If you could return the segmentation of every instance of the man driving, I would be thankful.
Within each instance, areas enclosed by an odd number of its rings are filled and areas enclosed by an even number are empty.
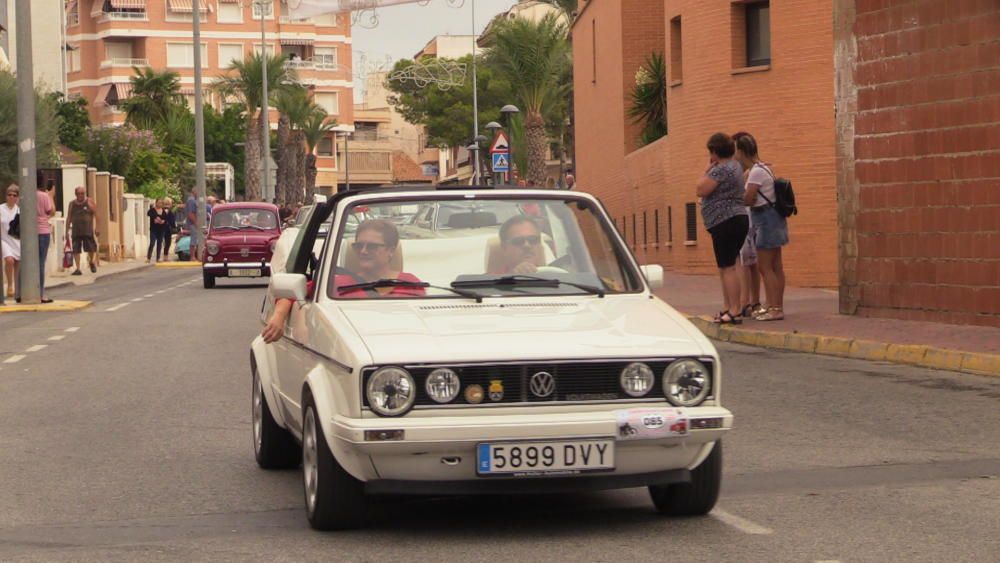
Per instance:
[[[487,273],[497,275],[520,274],[532,274],[536,273],[538,265],[543,263],[544,257],[541,235],[539,228],[534,220],[527,216],[519,215],[506,220],[499,229],[500,243],[500,260],[496,267]]]

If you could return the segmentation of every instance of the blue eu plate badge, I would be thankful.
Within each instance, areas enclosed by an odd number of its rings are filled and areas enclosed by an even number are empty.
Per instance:
[[[490,448],[488,444],[479,444],[478,449],[478,462],[479,466],[478,471],[481,473],[487,473],[491,470],[490,452]]]

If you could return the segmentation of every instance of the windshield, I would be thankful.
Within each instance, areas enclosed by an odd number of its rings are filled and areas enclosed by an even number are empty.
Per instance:
[[[540,199],[477,199],[451,199],[370,203],[348,209],[339,229],[334,258],[336,267],[326,284],[328,296],[335,298],[497,297],[554,294],[609,294],[641,291],[640,278],[596,207],[587,200]],[[411,213],[416,202],[417,208],[409,223],[401,225],[390,219]]]
[[[278,218],[271,210],[248,208],[241,209],[220,210],[212,214],[211,228],[216,229],[274,230],[278,228]]]

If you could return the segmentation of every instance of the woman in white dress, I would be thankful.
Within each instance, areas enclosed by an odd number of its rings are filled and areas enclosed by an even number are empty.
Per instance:
[[[0,207],[0,245],[2,245],[2,251],[4,274],[4,279],[6,283],[6,296],[11,297],[15,296],[16,281],[19,269],[20,253],[20,241],[8,234],[10,224],[19,212],[19,189],[16,184],[12,184],[5,190],[5,201]]]

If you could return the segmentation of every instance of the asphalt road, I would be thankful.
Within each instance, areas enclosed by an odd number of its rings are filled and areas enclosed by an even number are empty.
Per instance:
[[[644,489],[537,497],[389,499],[378,501],[368,530],[324,534],[311,531],[305,520],[299,471],[264,472],[256,467],[252,454],[249,404],[248,343],[258,329],[262,286],[222,281],[215,291],[202,290],[199,271],[149,269],[84,287],[53,290],[55,296],[96,300],[92,308],[71,314],[0,314],[0,560],[183,560],[681,561],[1000,561],[1000,380],[899,366],[729,346],[722,347],[726,404],[736,414],[736,426],[725,442],[724,492],[716,510],[705,518],[671,519],[655,515]]]

